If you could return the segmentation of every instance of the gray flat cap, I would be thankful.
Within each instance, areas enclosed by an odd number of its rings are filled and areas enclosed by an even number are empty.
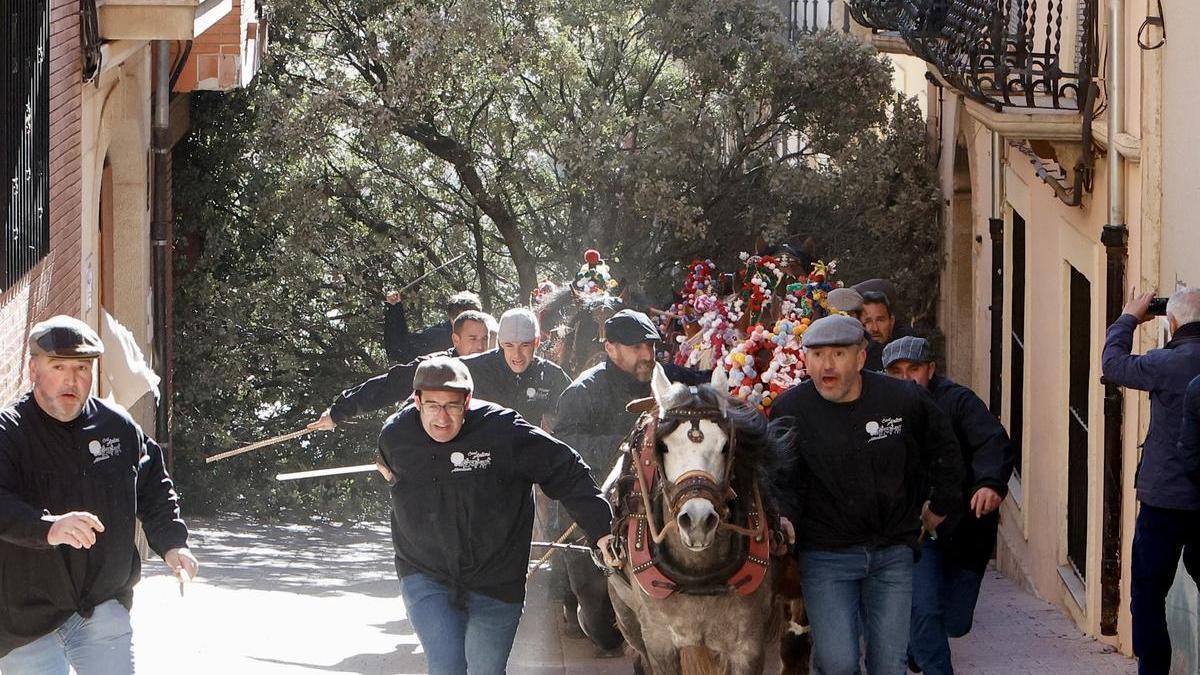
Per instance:
[[[802,335],[802,347],[809,348],[827,346],[861,344],[866,338],[866,333],[862,323],[852,317],[844,315],[830,315],[812,323]]]
[[[863,299],[860,293],[850,288],[837,288],[829,292],[827,297],[829,306],[840,311],[847,312],[860,312],[863,308]]]
[[[73,317],[65,315],[57,315],[32,326],[28,339],[29,353],[33,356],[45,356],[68,359],[96,359],[104,352],[104,346],[95,331],[87,324]]]
[[[414,375],[413,391],[460,391],[470,394],[473,390],[473,380],[466,366],[459,359],[445,356],[437,356],[422,361],[418,366]]]
[[[536,341],[540,335],[540,330],[537,317],[531,310],[523,308],[516,308],[505,311],[499,320],[498,339],[499,343],[523,343]]]
[[[923,338],[912,336],[905,336],[892,341],[884,347],[882,359],[884,368],[890,367],[894,363],[900,361],[908,361],[918,363],[926,363],[935,361],[929,342]]]

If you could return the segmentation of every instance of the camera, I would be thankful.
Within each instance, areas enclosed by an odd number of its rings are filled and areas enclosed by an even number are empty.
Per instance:
[[[1166,316],[1167,306],[1169,298],[1165,297],[1155,297],[1151,299],[1148,308],[1148,313],[1153,316]]]

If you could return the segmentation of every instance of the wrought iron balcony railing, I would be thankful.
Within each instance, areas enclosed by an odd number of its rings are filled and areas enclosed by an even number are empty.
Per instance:
[[[1000,110],[1007,106],[1031,109],[1085,110],[1090,104],[1098,57],[1096,43],[1096,0],[848,0],[853,17],[876,27],[893,25],[916,55],[933,64],[947,82],[967,96]]]
[[[849,9],[844,0],[784,0],[782,4],[788,18],[789,38],[794,41],[800,35],[811,34],[826,30],[849,32]]]
[[[901,7],[901,0],[847,0],[847,10],[856,22],[865,27],[878,31],[899,32]]]

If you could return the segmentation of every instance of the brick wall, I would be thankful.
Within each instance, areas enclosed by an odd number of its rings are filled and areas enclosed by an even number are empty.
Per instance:
[[[81,210],[80,184],[81,178],[81,67],[79,39],[78,0],[51,0],[50,56],[51,60],[50,123],[50,253],[23,278],[0,296],[0,405],[6,404],[27,388],[25,339],[30,325],[55,314],[63,313],[78,316],[80,312]]]

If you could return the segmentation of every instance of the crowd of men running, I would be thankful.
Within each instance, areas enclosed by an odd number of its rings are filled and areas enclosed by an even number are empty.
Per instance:
[[[604,323],[602,361],[573,378],[536,352],[543,334],[535,313],[515,307],[493,321],[472,294],[459,293],[448,302],[446,322],[416,334],[409,332],[401,297],[388,298],[387,353],[397,362],[388,371],[342,392],[311,428],[329,430],[355,415],[399,404],[380,431],[377,463],[391,485],[393,541],[402,597],[434,674],[503,673],[521,616],[534,514],[533,486],[563,506],[608,566],[623,564],[610,531],[612,512],[597,484],[635,420],[625,403],[648,396],[661,335],[646,313],[621,309]],[[863,655],[871,675],[953,672],[948,638],[968,632],[1015,458],[1007,432],[973,392],[939,373],[929,340],[901,334],[887,291],[844,289],[829,294],[838,313],[814,322],[802,337],[810,379],[779,396],[770,413],[795,429],[794,467],[778,482],[796,498],[789,512],[813,634],[813,663],[819,673],[856,673]],[[140,568],[133,540],[134,518],[142,519],[151,546],[181,578],[197,573],[161,451],[123,411],[93,397],[93,363],[104,348],[92,328],[68,316],[35,325],[29,335],[30,393],[0,413],[0,634],[0,671],[7,673],[126,673],[134,670],[128,610]],[[1141,507],[1133,547],[1133,642],[1142,673],[1167,673],[1171,656],[1163,603],[1181,555],[1190,574],[1200,578],[1200,354],[1200,289],[1184,289],[1166,305],[1174,338],[1165,349],[1130,355],[1133,328],[1150,317],[1148,295],[1136,296],[1109,330],[1102,366],[1109,381],[1150,392],[1152,413],[1138,485]],[[707,373],[667,367],[669,378],[690,384],[707,381]]]

